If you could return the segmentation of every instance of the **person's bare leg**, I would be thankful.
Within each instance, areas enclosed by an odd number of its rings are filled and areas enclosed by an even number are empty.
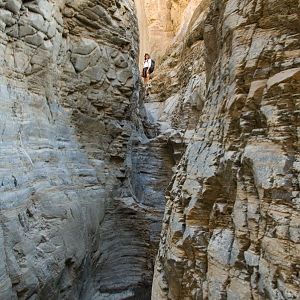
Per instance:
[[[146,89],[146,94],[148,97],[150,93],[149,89],[150,85],[149,87],[150,75],[150,74],[151,73],[147,72],[146,76],[145,80],[146,79],[145,83]]]

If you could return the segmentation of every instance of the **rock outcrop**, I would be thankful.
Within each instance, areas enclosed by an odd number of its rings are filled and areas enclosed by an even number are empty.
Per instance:
[[[300,249],[300,158],[299,154],[300,36],[299,4],[292,0],[167,0],[74,0],[2,0],[0,5],[0,92],[2,103],[0,110],[0,300],[17,299],[150,299],[152,290],[152,299],[299,299]],[[138,63],[139,40],[137,26],[139,16],[141,56],[146,50],[159,59],[149,96],[140,85]]]
[[[135,0],[137,11],[140,35],[140,63],[143,62],[144,53],[149,53],[158,61],[159,61],[173,41],[175,36],[183,37],[193,13],[199,2],[199,0],[180,0],[182,1],[174,0]]]
[[[155,268],[152,299],[299,299],[299,253],[300,221],[299,172],[299,117],[300,31],[299,4],[295,1],[241,1],[213,1],[205,23],[201,23],[194,33],[204,37],[205,61],[205,75],[206,85],[196,130],[178,167],[166,196],[167,201],[159,252]],[[167,77],[172,82],[178,82],[179,74]],[[169,56],[170,67],[174,61],[174,56]],[[183,88],[175,84],[179,91]]]
[[[15,299],[122,299],[143,295],[146,299],[150,297],[153,267],[163,211],[164,188],[170,180],[173,162],[169,163],[168,153],[163,144],[148,150],[154,154],[146,156],[148,138],[144,133],[140,115],[142,115],[137,64],[138,46],[137,22],[133,1],[97,0],[65,1],[36,0],[32,1],[8,0],[0,3],[0,88],[1,92],[0,193],[0,298],[4,300]],[[151,185],[143,192],[139,186],[149,183],[155,185],[158,193],[153,196],[156,202],[148,202],[152,196]],[[162,175],[165,181],[158,184]],[[163,161],[157,153],[162,153]]]
[[[186,19],[183,19],[179,30],[176,34],[171,47],[167,49],[159,64],[154,77],[151,83],[150,95],[144,98],[144,103],[145,108],[149,120],[156,124],[158,132],[164,137],[173,153],[173,158],[177,166],[187,145],[192,137],[198,122],[203,106],[206,80],[204,50],[203,32],[202,28],[207,15],[209,5],[209,1],[205,0],[197,0],[189,3],[185,11],[187,16],[194,10],[193,16],[189,16],[190,20],[189,24],[186,24]],[[183,33],[184,39],[179,38]],[[198,6],[195,8],[196,1]]]

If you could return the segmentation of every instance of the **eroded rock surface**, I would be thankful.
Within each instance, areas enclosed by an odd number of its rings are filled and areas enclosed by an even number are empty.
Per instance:
[[[165,213],[152,290],[152,299],[299,299],[300,186],[299,130],[300,28],[298,2],[290,0],[244,0],[137,1],[144,12],[142,21],[149,25],[141,34],[142,47],[161,59],[144,106],[139,88],[137,59],[138,43],[137,23],[133,0],[60,0],[0,1],[0,120],[0,180],[0,299],[150,299],[154,259],[157,250],[162,217]],[[145,36],[150,33],[153,37],[145,47]],[[166,210],[163,203],[167,186]]]
[[[0,91],[1,95],[0,188],[0,299],[120,299],[139,297],[149,299],[153,272],[153,260],[158,241],[163,208],[163,191],[156,198],[156,203],[149,208],[149,203],[139,206],[150,195],[135,197],[136,188],[130,189],[129,182],[134,181],[135,175],[143,167],[139,161],[144,156],[130,146],[136,138],[141,144],[148,140],[142,129],[139,110],[141,105],[138,90],[138,74],[136,62],[138,43],[137,24],[133,1],[109,0],[54,1],[40,0],[30,1],[8,0],[0,3]],[[146,162],[150,165],[168,171],[169,166],[159,157],[153,157]],[[133,171],[129,170],[131,157],[135,158],[137,166]],[[157,202],[160,210],[159,217],[155,216]],[[170,175],[164,180],[167,186]]]
[[[168,137],[168,141],[173,151],[173,155],[177,165],[182,156],[186,146],[192,137],[199,120],[205,99],[204,95],[206,90],[205,51],[203,36],[203,27],[207,14],[209,5],[209,1],[205,0],[200,0],[190,2],[185,11],[190,21],[187,25],[187,20],[183,19],[179,30],[173,40],[173,44],[167,50],[157,67],[154,78],[151,82],[150,94],[144,99],[144,103],[147,114],[149,120],[156,124],[159,132],[164,136]],[[184,34],[184,39],[180,38],[180,34]],[[197,1],[197,8],[194,7]],[[192,10],[193,14],[189,15]]]
[[[300,201],[299,194],[299,101],[300,33],[299,4],[295,1],[232,1],[213,1],[207,19],[196,32],[203,33],[206,62],[205,67],[206,86],[203,107],[200,112],[197,128],[178,167],[167,195],[167,203],[159,252],[155,268],[152,299],[300,299],[299,272]],[[178,77],[174,75],[175,84]]]
[[[158,62],[172,43],[175,36],[180,36],[182,39],[196,7],[203,0],[135,0],[137,11],[140,35],[140,63],[143,63],[144,53],[150,53]]]

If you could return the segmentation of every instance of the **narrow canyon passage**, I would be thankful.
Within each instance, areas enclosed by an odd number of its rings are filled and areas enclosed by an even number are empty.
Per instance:
[[[55,3],[46,0],[23,2],[17,0],[1,2],[0,12],[1,30],[1,94],[3,105],[1,111],[1,160],[0,175],[2,180],[0,200],[1,208],[0,257],[0,296],[4,299],[150,299],[155,259],[158,247],[164,208],[164,192],[171,179],[175,162],[173,155],[173,144],[149,121],[144,107],[137,63],[138,51],[138,28],[133,1],[107,1],[103,4],[96,1],[62,1]]]
[[[300,17],[298,1],[288,0],[75,0],[31,0],[2,0],[0,4],[0,267],[0,299],[58,300],[62,299],[99,300],[131,300],[300,299],[300,155],[299,151],[300,71]],[[156,60],[156,69],[147,94],[141,82],[140,69],[146,51]]]

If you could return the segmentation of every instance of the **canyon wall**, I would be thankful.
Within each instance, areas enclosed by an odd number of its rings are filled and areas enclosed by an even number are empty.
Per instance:
[[[158,243],[164,200],[163,186],[168,184],[173,164],[164,146],[154,144],[149,147],[153,154],[146,157],[143,151],[149,139],[143,131],[141,102],[137,64],[138,48],[137,20],[133,1],[97,0],[65,1],[37,0],[31,1],[9,0],[0,2],[0,89],[1,93],[0,192],[0,299],[122,299],[144,295],[147,300],[150,296],[154,259]],[[156,186],[157,193],[152,195],[151,184]],[[145,191],[140,186],[147,184]]]
[[[181,38],[185,32],[194,10],[201,0],[180,0],[182,1],[174,0],[135,0],[137,12],[140,36],[140,56],[139,60],[141,65],[143,61],[145,53],[149,53],[155,60],[160,61],[161,58],[176,36],[180,34]]]
[[[192,118],[187,109],[170,111],[165,102],[176,92],[179,96],[172,107],[184,107],[186,90],[190,82],[190,74],[199,79],[194,91],[195,96],[194,111],[198,117],[191,127],[196,129],[189,142],[166,194],[166,207],[159,251],[156,263],[152,294],[153,299],[299,299],[300,223],[299,153],[300,27],[299,4],[291,0],[240,1],[235,0],[221,1],[213,0],[205,22],[196,22],[199,26],[192,26],[185,38],[186,43],[179,42],[178,51],[170,50],[169,55],[165,56],[154,80],[156,96],[150,97],[148,105],[163,105],[163,113],[159,114],[160,121],[173,120],[172,127],[186,119],[185,112],[190,123]],[[191,58],[198,68],[188,63],[187,56],[195,47],[199,48]],[[201,64],[200,50],[205,60],[205,65]],[[184,76],[180,71],[188,65]]]
[[[2,0],[0,5],[0,92],[2,103],[0,110],[0,179],[0,298],[5,300],[16,299],[150,299],[152,290],[152,299],[299,299],[300,249],[299,125],[300,33],[299,5],[293,0],[172,0],[164,1],[144,0],[58,0]],[[140,26],[140,55],[150,52],[158,62],[149,96],[140,87],[138,64],[138,21]]]

